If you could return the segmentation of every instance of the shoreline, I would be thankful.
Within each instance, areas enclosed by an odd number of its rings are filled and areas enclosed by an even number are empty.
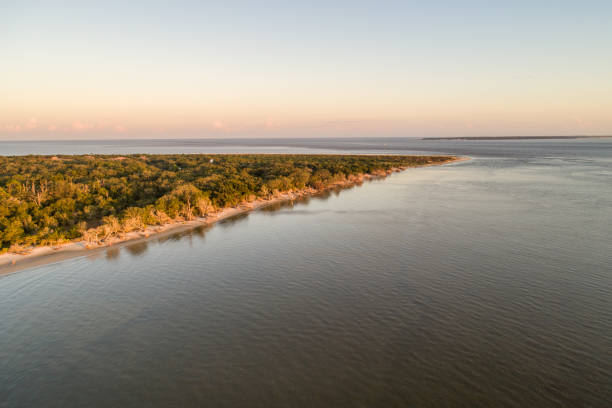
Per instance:
[[[140,231],[129,232],[120,237],[114,237],[107,242],[95,244],[89,244],[84,241],[73,241],[55,245],[40,246],[32,248],[26,253],[10,253],[0,254],[0,276],[9,274],[30,268],[60,262],[64,260],[74,258],[129,243],[133,243],[154,238],[158,238],[203,226],[211,226],[220,221],[261,209],[265,207],[280,203],[289,202],[303,197],[314,196],[335,188],[349,188],[370,180],[385,178],[389,175],[409,169],[450,164],[471,160],[467,157],[458,156],[447,161],[438,163],[431,163],[418,166],[399,167],[373,173],[355,175],[349,176],[346,180],[338,182],[321,189],[307,188],[300,190],[281,193],[270,199],[258,199],[253,201],[242,203],[237,206],[224,208],[206,217],[200,217],[190,220],[179,220],[161,225],[149,226]]]

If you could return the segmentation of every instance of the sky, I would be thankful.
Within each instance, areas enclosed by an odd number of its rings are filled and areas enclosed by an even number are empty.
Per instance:
[[[66,139],[208,137],[400,137],[612,134],[612,1],[383,1],[157,1],[14,1],[0,0],[0,139]]]

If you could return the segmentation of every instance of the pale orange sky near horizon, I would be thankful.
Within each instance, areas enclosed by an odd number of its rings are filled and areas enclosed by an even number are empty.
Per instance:
[[[182,2],[181,7],[152,3],[147,9],[110,1],[96,7],[76,2],[61,8],[18,2],[3,2],[0,17],[0,48],[4,50],[0,70],[0,139],[166,137],[470,136],[612,134],[612,55],[609,47],[612,30],[603,16],[612,9],[604,2],[594,2],[588,8],[557,1],[557,11],[521,2],[501,8],[470,1],[460,8],[391,1],[375,7],[371,2],[355,2],[332,6],[316,2],[308,7],[265,2],[255,9],[249,2],[233,8],[198,2]]]

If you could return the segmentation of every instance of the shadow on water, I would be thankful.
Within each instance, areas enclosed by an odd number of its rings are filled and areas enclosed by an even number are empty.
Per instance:
[[[143,240],[129,245],[126,245],[125,248],[131,256],[138,257],[142,255],[146,252],[148,248],[148,244],[147,241]]]
[[[118,247],[110,247],[106,250],[105,254],[105,258],[108,260],[117,260],[120,256],[120,248]]]
[[[156,238],[156,243],[161,244],[171,241],[179,241],[185,238],[192,239],[193,237],[197,237],[203,240],[207,232],[213,225],[200,225],[192,228],[160,236]]]
[[[160,236],[156,238],[157,243],[161,244],[170,241],[177,241],[181,240],[184,236],[190,232],[189,230],[187,231],[176,232],[165,235]]]
[[[212,227],[208,225],[202,225],[195,228],[190,232],[194,233],[192,234],[200,238],[204,238],[206,234],[206,232]]]
[[[336,186],[320,192],[316,194],[303,196],[290,200],[272,203],[257,210],[258,212],[265,213],[274,213],[283,210],[291,210],[295,207],[309,204],[312,201],[318,201],[325,202],[330,198],[339,196],[340,193],[345,190],[349,190],[363,185],[363,181],[353,185],[347,186]],[[367,180],[371,182],[375,180]]]
[[[217,223],[220,227],[225,228],[230,227],[240,222],[244,221],[248,218],[249,212],[245,212],[247,213],[242,213],[229,217],[218,222]]]
[[[298,199],[279,202],[275,202],[265,206],[257,210],[258,212],[265,213],[273,213],[285,209],[292,209],[296,204],[303,203],[305,204],[309,202],[309,199],[303,198]]]

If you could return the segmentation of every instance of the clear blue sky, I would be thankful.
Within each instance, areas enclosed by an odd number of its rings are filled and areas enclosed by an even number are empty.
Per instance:
[[[131,137],[422,136],[498,135],[612,134],[612,1],[419,2],[405,1],[296,2],[110,1],[0,1],[0,138]]]

